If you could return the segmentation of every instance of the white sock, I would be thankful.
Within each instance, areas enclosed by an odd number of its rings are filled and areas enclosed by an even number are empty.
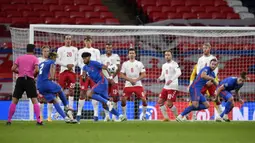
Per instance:
[[[68,99],[69,103],[69,107],[73,109],[74,100],[74,96],[69,96]]]
[[[77,116],[80,116],[85,102],[85,99],[79,99],[78,103],[78,107]]]
[[[173,105],[170,109],[176,118],[178,116],[178,112],[177,109],[175,105]]]
[[[196,118],[197,111],[193,111],[192,114],[192,118],[194,121],[197,117]]]
[[[143,106],[142,108],[143,116],[146,116],[147,106]]]
[[[108,111],[104,109],[105,115],[107,117],[109,117],[109,111]]]
[[[52,103],[48,103],[47,106],[48,110],[47,115],[48,118],[51,118],[53,108],[53,104]]]
[[[219,105],[215,105],[217,106],[216,109],[218,113],[219,116],[223,111],[222,112],[222,107]]]
[[[92,103],[94,112],[94,116],[98,117],[98,101],[94,100],[92,100]]]
[[[43,116],[44,106],[44,103],[40,103],[40,116],[44,117]]]
[[[126,117],[126,105],[124,106],[122,106],[122,108],[123,116]]]
[[[160,107],[160,108],[164,118],[166,119],[170,119],[169,118],[167,114],[165,105],[161,106]]]
[[[113,102],[113,108],[117,110],[117,103]],[[115,120],[116,120],[116,116],[112,114],[112,119]]]

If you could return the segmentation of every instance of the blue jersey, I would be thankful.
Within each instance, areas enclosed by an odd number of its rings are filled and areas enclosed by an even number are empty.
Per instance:
[[[50,68],[52,64],[55,64],[55,61],[51,60],[47,60],[39,64],[39,74],[37,80],[37,86],[44,81],[48,81],[49,80],[48,77],[49,79]]]
[[[224,85],[225,90],[230,92],[230,91],[234,90],[238,90],[244,85],[242,84],[238,84],[237,81],[237,77],[228,77],[224,79],[219,83],[219,86]]]
[[[85,71],[90,78],[96,83],[98,83],[98,82],[103,80],[104,78],[103,73],[102,75],[102,70],[103,64],[100,63],[96,61],[92,61],[92,60],[88,63],[90,64],[88,64],[83,67],[83,71]]]
[[[209,66],[207,66],[202,69],[201,70],[192,84],[191,88],[192,86],[192,88],[201,89],[204,87],[209,80],[208,80],[201,78],[201,74],[204,72],[206,72],[207,75],[212,77],[214,78],[216,77],[214,72],[213,72]]]

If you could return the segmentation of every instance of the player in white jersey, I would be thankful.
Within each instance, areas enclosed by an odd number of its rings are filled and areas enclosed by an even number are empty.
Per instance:
[[[78,104],[78,110],[76,118],[79,123],[81,114],[85,101],[86,93],[89,87],[92,88],[95,84],[89,77],[88,78],[87,76],[85,81],[85,77],[82,76],[82,70],[85,64],[84,64],[82,56],[82,53],[87,52],[88,52],[91,54],[91,58],[89,59],[96,61],[101,62],[100,57],[100,52],[99,50],[92,47],[92,39],[90,36],[86,36],[84,39],[85,48],[79,49],[78,54],[78,66],[79,66],[81,70],[80,83],[80,96]],[[98,121],[98,101],[94,100],[92,100],[92,102],[94,113],[94,121]]]
[[[48,59],[49,54],[50,50],[50,47],[48,46],[44,46],[41,48],[42,52],[42,57],[38,57],[39,63],[39,64],[43,62]],[[39,91],[37,91],[38,93],[38,99],[40,103],[40,116],[41,120],[43,120],[44,104],[46,104],[47,103],[43,96],[39,93]],[[51,122],[52,121],[51,117],[52,113],[53,105],[52,103],[48,103],[47,106],[47,121]]]
[[[169,121],[169,117],[166,111],[165,101],[167,101],[167,106],[173,113],[176,118],[178,115],[177,109],[175,105],[172,103],[176,101],[176,97],[178,92],[178,78],[181,74],[181,71],[179,66],[176,62],[172,60],[172,55],[171,51],[165,51],[165,57],[166,63],[162,65],[162,71],[160,77],[158,78],[158,82],[159,81],[165,80],[165,84],[160,94],[159,95],[158,103],[160,106],[161,111],[163,115],[164,119],[163,121]]]
[[[142,62],[138,61],[135,59],[136,55],[136,53],[135,49],[131,48],[128,50],[128,54],[129,60],[124,62],[122,65],[122,67],[120,73],[120,77],[126,80],[124,89],[123,90],[123,95],[121,103],[122,108],[125,119],[127,119],[126,116],[126,100],[134,93],[138,98],[142,100],[143,107],[142,108],[142,114],[143,112],[142,120],[146,120],[147,101],[146,96],[144,93],[144,91],[141,80],[146,77],[146,73],[145,68]]]
[[[74,92],[75,84],[76,80],[75,67],[77,64],[77,54],[78,50],[76,47],[72,46],[71,47],[72,40],[72,36],[68,35],[67,34],[64,38],[65,45],[61,47],[59,47],[57,51],[58,57],[56,61],[56,63],[60,65],[60,70],[59,79],[58,81],[61,86],[63,89],[67,89],[69,91],[68,96],[69,103],[69,107],[73,108],[74,100]]]
[[[108,72],[103,72],[105,77],[108,79],[108,84],[109,82],[108,89],[108,93],[110,97],[113,102],[113,108],[117,109],[117,102],[119,101],[118,84],[118,74],[120,70],[120,58],[118,54],[113,54],[112,51],[112,45],[111,43],[107,43],[105,47],[106,53],[106,54],[101,55],[101,59],[103,64],[108,66],[111,65],[116,65],[117,67],[117,68],[113,74],[112,72],[110,76]],[[105,121],[110,121],[109,111],[105,110]],[[115,115],[112,115],[113,119],[114,122],[116,119]]]

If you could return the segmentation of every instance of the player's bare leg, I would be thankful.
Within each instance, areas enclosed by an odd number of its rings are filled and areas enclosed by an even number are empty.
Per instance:
[[[143,107],[142,108],[142,114],[143,112],[142,120],[148,120],[146,119],[147,105],[147,101],[146,97],[142,96],[144,97],[141,98]]]
[[[121,100],[122,112],[125,119],[126,121],[127,119],[127,114],[126,109],[127,111],[126,107],[126,103],[127,97],[123,96]]]
[[[161,98],[159,98],[158,101],[158,103],[160,107],[161,112],[163,115],[164,119],[161,121],[169,121],[169,117],[166,110],[167,110],[165,104],[164,106],[165,100]]]
[[[175,117],[175,119],[178,115],[178,112],[176,107],[171,100],[167,100],[167,105],[170,110],[171,110]]]
[[[78,103],[78,109],[76,117],[76,119],[79,123],[80,121],[81,115],[83,107],[85,102],[86,94],[87,90],[80,90],[80,95]]]

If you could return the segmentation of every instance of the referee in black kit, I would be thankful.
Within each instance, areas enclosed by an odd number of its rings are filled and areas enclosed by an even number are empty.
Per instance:
[[[40,110],[37,98],[37,92],[35,83],[34,79],[37,75],[39,71],[39,70],[38,66],[39,62],[37,58],[34,54],[35,45],[31,44],[27,44],[27,54],[19,56],[15,61],[13,65],[11,71],[17,74],[18,74],[18,78],[16,81],[16,83],[12,99],[12,103],[11,103],[9,108],[7,125],[11,125],[11,120],[14,113],[15,113],[16,107],[20,98],[21,98],[24,92],[26,92],[28,98],[31,98],[33,104],[34,110],[35,116],[36,114],[37,125],[43,125],[42,121],[40,119]]]

